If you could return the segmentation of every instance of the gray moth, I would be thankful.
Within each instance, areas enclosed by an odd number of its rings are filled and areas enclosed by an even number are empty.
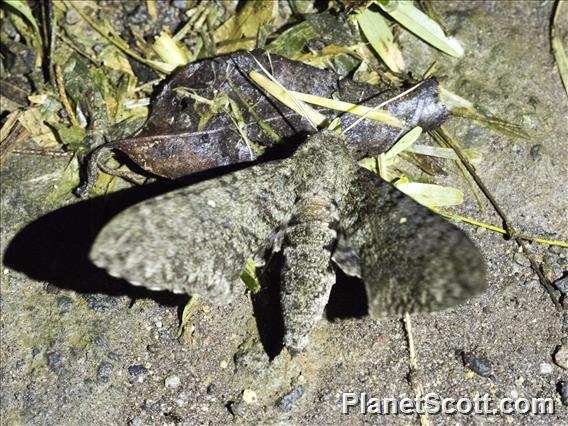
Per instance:
[[[230,302],[234,293],[243,289],[240,272],[246,260],[252,257],[259,268],[271,252],[282,252],[281,287],[280,299],[284,324],[284,345],[291,351],[302,351],[308,343],[310,333],[323,314],[338,268],[347,274],[362,279],[367,293],[369,314],[373,318],[434,311],[453,306],[484,290],[486,285],[484,263],[480,252],[461,230],[405,195],[373,173],[358,166],[344,138],[332,132],[324,131],[309,138],[288,158],[257,165],[167,193],[130,207],[111,220],[98,235],[90,254],[92,261],[111,275],[154,290],[167,290],[177,293],[198,294],[214,303],[222,304]]]

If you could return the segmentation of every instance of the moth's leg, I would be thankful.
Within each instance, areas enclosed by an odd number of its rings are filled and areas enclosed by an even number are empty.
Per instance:
[[[100,170],[109,175],[119,177],[137,185],[142,185],[146,179],[145,177],[130,171],[118,169],[112,169],[105,164],[111,158],[113,146],[103,145],[96,149],[87,157],[86,178],[85,182],[75,191],[76,195],[82,198],[86,197],[87,193],[92,189],[97,179]]]
[[[292,352],[300,351],[305,348],[309,340],[309,335],[317,322],[322,316],[335,280],[335,274],[331,262],[331,254],[334,247],[337,235],[336,229],[339,218],[337,208],[330,198],[317,195],[303,197],[295,206],[294,213],[286,231],[283,242],[283,265],[281,275],[281,293],[280,297],[284,326],[284,345]]]
[[[146,181],[145,177],[137,173],[126,170],[123,170],[119,168],[114,169],[109,167],[103,162],[99,161],[98,166],[103,172],[109,175],[119,177],[127,181],[136,185],[142,185]]]
[[[332,261],[347,275],[353,277],[362,278],[361,267],[361,262],[359,256],[354,249],[343,232],[340,232],[337,239],[337,243],[332,254]]]
[[[98,176],[99,168],[99,162],[105,162],[111,155],[111,149],[103,145],[89,153],[86,159],[87,160],[86,171],[86,181],[74,191],[76,195],[81,198],[85,198],[94,185]]]

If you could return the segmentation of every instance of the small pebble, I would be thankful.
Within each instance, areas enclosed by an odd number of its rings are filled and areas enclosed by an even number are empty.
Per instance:
[[[300,399],[301,399],[304,394],[304,387],[300,385],[284,396],[277,402],[277,407],[281,410],[286,412],[291,411],[295,403]]]
[[[462,359],[465,366],[475,373],[482,377],[488,378],[493,377],[492,368],[490,361],[486,357],[477,356],[472,353],[468,352],[462,352]]]
[[[543,149],[544,149],[543,145],[539,144],[538,144],[531,146],[530,152],[531,158],[536,161],[542,158]]]
[[[236,417],[241,417],[245,415],[246,411],[246,404],[242,399],[238,401],[231,401],[227,406],[228,409],[231,414]]]
[[[557,388],[558,392],[560,395],[562,404],[564,405],[568,405],[568,383],[563,381],[562,381],[557,384]]]
[[[188,4],[186,2],[186,0],[173,0],[172,5],[173,7],[184,10],[188,7]]]
[[[540,373],[544,375],[547,375],[552,373],[553,371],[553,367],[551,364],[545,363],[541,363],[540,366]]]
[[[97,378],[100,382],[104,383],[108,383],[109,382],[112,371],[113,365],[108,362],[103,362],[98,366],[97,371]]]
[[[89,307],[93,310],[98,313],[105,313],[108,309],[116,307],[118,303],[118,299],[112,296],[103,294],[82,294],[81,296],[86,302]]]
[[[157,353],[159,349],[159,345],[155,344],[148,344],[146,348],[148,352],[153,353]]]
[[[258,403],[258,399],[257,395],[255,391],[249,389],[245,389],[243,392],[242,397],[243,401],[248,404],[254,404]]]
[[[245,347],[238,350],[234,357],[235,365],[238,371],[246,371],[251,373],[258,378],[262,376],[267,372],[270,365],[270,360],[265,350],[260,342],[257,342],[250,347]]]
[[[65,16],[65,23],[71,26],[81,21],[81,17],[78,13],[78,12],[71,8],[69,8],[66,13]]]
[[[568,274],[554,282],[555,287],[564,295],[568,294]]]
[[[143,426],[144,423],[143,422],[139,417],[134,417],[128,421],[128,426]]]
[[[515,263],[521,266],[528,267],[530,267],[530,262],[526,255],[524,253],[520,253],[518,252],[514,254],[514,258],[513,258]]]
[[[208,385],[206,389],[206,393],[209,395],[214,394],[216,391],[216,385],[213,383],[212,383]]]
[[[227,361],[224,360],[220,362],[220,368],[222,369],[226,369],[228,365]]]
[[[51,352],[47,354],[47,363],[50,370],[57,374],[60,373],[64,366],[64,361],[62,356],[59,352],[55,351],[56,352]]]
[[[62,296],[57,299],[57,306],[61,313],[66,313],[70,311],[71,307],[74,302],[70,297],[66,296]]]
[[[179,407],[183,407],[183,406],[187,405],[187,404],[189,397],[187,393],[185,392],[181,392],[175,402]]]
[[[568,369],[568,346],[564,344],[560,346],[559,346],[557,350],[554,354],[554,360],[556,364],[560,367],[564,369]]]
[[[181,381],[179,377],[174,375],[170,376],[165,379],[165,385],[166,387],[174,389],[180,386],[181,385]]]
[[[172,338],[172,330],[165,329],[161,329],[160,331],[159,329],[158,335],[160,343],[165,344],[171,342]]]
[[[138,364],[136,364],[128,367],[128,373],[133,376],[137,376],[148,373],[147,372],[147,369],[142,365]]]
[[[107,355],[108,358],[114,361],[120,361],[122,358],[123,357],[119,354],[114,352],[108,352]]]

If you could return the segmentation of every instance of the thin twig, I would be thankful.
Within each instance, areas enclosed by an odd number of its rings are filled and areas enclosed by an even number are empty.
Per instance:
[[[409,371],[408,379],[417,397],[421,397],[424,393],[422,385],[416,381],[417,359],[415,349],[410,316],[407,312],[403,319],[403,323],[405,331],[409,353],[408,363]],[[425,407],[419,407],[421,408],[418,412],[419,419],[422,426],[428,426],[429,424],[428,413],[423,408]]]
[[[4,161],[8,157],[10,153],[13,153],[18,143],[29,136],[29,132],[21,124],[18,120],[19,113],[12,113],[0,131],[0,162]]]
[[[34,149],[28,148],[30,149],[16,149],[12,150],[12,154],[24,156],[32,156],[53,157],[57,157],[66,158],[71,157],[74,155],[72,152],[64,151],[60,151],[41,149]]]
[[[72,107],[66,94],[62,73],[61,65],[55,64],[55,73],[57,85],[58,90],[60,99],[63,104],[72,125],[79,126],[79,123],[76,117]]]
[[[467,158],[466,158],[461,149],[445,131],[441,128],[432,132],[439,137],[451,148],[452,148],[462,163],[503,221],[504,227],[507,232],[517,243],[521,248],[530,263],[533,270],[537,275],[541,283],[547,292],[557,310],[562,310],[561,306],[554,293],[553,286],[542,271],[540,266],[529,252],[527,247],[520,235],[512,225],[507,216],[496,201],[492,194],[484,184]]]
[[[460,221],[466,223],[480,227],[505,235],[510,236],[507,230],[491,225],[469,218],[451,213],[446,212],[433,208],[432,208],[435,212],[452,220]],[[555,240],[550,240],[542,238],[518,234],[517,236],[522,239],[528,241],[554,246],[560,246],[558,247],[568,248],[568,242]]]

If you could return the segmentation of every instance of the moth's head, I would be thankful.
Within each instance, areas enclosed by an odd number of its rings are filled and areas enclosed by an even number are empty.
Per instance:
[[[300,147],[297,152],[298,154],[313,157],[322,157],[324,161],[335,157],[336,158],[350,157],[350,151],[344,136],[329,130],[323,130],[309,137]]]

